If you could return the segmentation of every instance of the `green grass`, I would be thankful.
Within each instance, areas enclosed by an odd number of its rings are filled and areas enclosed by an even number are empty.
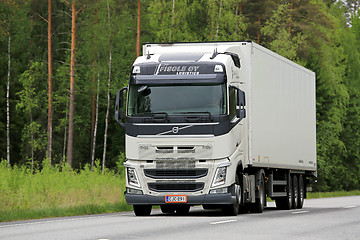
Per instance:
[[[106,170],[103,175],[98,163],[93,172],[87,166],[79,172],[75,172],[66,166],[46,166],[46,161],[42,169],[34,172],[25,167],[20,167],[7,168],[6,160],[0,163],[0,222],[20,220],[70,216],[128,211],[132,210],[131,206],[127,205],[123,194],[125,186],[125,177],[121,174],[117,174],[111,171]],[[360,195],[360,190],[347,192],[343,191],[337,192],[318,192],[308,193],[308,198],[321,198]]]
[[[345,196],[351,196],[360,195],[360,190],[354,190],[352,191],[343,191],[325,192],[311,192],[307,193],[307,197],[308,199],[321,198],[340,197]]]
[[[66,166],[58,167],[60,166],[50,167],[45,165],[41,171],[32,172],[26,167],[15,167],[8,169],[5,161],[0,163],[0,222],[8,221],[54,217],[115,212],[131,210],[131,207],[127,205],[123,194],[125,186],[125,179],[123,175],[116,174],[111,171],[106,171],[102,174],[99,166],[92,171],[87,167],[79,172],[75,172]]]

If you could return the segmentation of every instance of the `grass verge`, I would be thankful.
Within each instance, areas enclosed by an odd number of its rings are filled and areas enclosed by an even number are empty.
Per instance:
[[[360,190],[355,190],[351,191],[343,191],[325,192],[309,192],[307,193],[307,197],[308,199],[323,198],[337,197],[350,196],[360,195]]]
[[[132,207],[126,204],[118,203],[119,204],[95,205],[86,205],[70,207],[63,207],[43,209],[15,209],[8,211],[4,210],[0,211],[0,222],[5,222],[22,220],[37,219],[57,217],[62,217],[83,215],[87,215],[109,213],[128,211],[132,211]]]
[[[41,170],[32,171],[24,167],[7,168],[6,160],[0,163],[0,222],[57,217],[85,215],[126,211],[132,210],[132,206],[127,205],[123,194],[125,186],[125,177],[121,174],[106,170],[103,175],[98,163],[92,171],[87,167],[77,173],[66,166],[46,166],[46,162]],[[360,190],[345,192],[346,191],[333,192],[318,192],[308,193],[308,198],[321,198],[360,195]]]
[[[66,166],[46,166],[46,162],[41,170],[31,170],[25,167],[17,167],[7,168],[7,163],[4,161],[0,163],[0,222],[9,221],[44,218],[104,213],[117,212],[131,210],[132,208],[127,205],[123,194],[125,186],[125,178],[123,174],[120,174],[107,170],[102,174],[99,162],[92,171],[86,166],[82,171],[75,171]]]

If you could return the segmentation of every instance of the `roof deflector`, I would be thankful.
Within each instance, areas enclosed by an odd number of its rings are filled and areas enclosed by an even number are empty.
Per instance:
[[[180,61],[193,61],[195,62],[199,61],[204,54],[205,53],[170,53],[168,54],[162,54],[159,58],[159,62],[171,62],[175,61],[179,62]]]

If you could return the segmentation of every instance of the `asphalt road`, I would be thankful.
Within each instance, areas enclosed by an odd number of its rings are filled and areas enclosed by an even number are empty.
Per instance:
[[[200,207],[192,207],[188,216],[164,215],[157,209],[152,211],[151,217],[137,217],[131,212],[86,216],[47,219],[4,223],[0,223],[0,240],[6,240],[24,239],[31,240],[53,240],[60,239],[69,240],[73,239],[80,240],[85,239],[89,240],[144,239],[164,239],[168,240],[189,239],[197,240],[202,239],[218,239],[222,240],[235,239],[242,239],[251,240],[264,239],[268,240],[275,239],[295,239],[318,240],[347,239],[356,240],[360,239],[360,196],[346,197],[305,200],[304,208],[300,210],[276,210],[273,203],[268,203],[268,208],[261,214],[241,214],[234,217],[222,216],[221,212],[204,210]]]

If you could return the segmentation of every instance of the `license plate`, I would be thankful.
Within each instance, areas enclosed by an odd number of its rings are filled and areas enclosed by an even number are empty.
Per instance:
[[[186,203],[187,201],[187,196],[185,195],[166,195],[165,198],[165,202],[168,203]]]

